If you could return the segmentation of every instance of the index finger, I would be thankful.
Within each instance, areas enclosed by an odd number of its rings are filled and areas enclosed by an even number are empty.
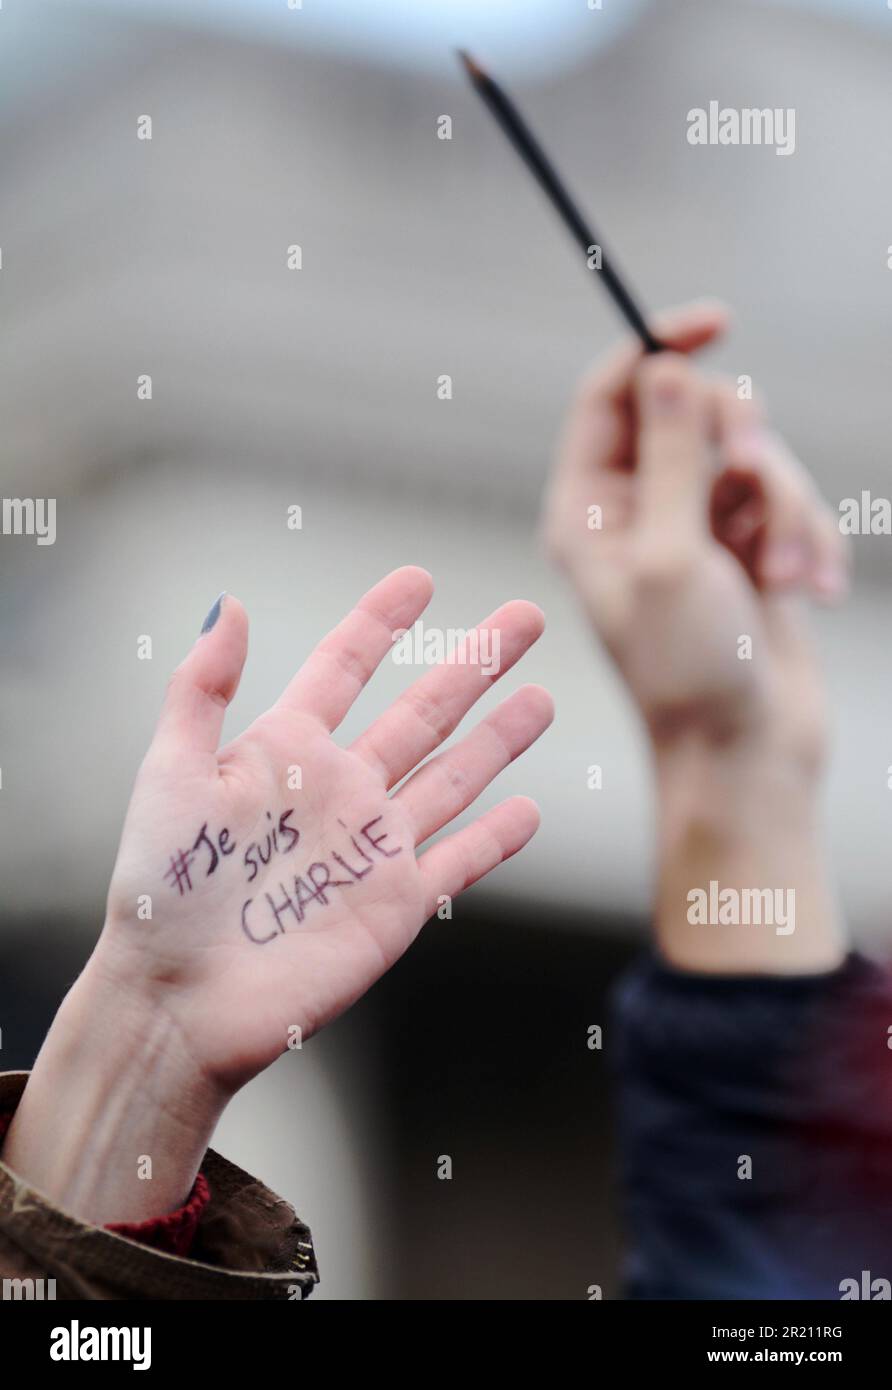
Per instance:
[[[664,311],[654,319],[653,331],[665,348],[678,353],[690,353],[710,343],[726,330],[730,316],[726,307],[718,301],[704,300]],[[624,404],[630,393],[637,368],[645,355],[642,344],[636,339],[629,339],[596,364],[584,379],[579,394],[580,405],[590,405],[603,401],[615,406]]]
[[[605,476],[627,469],[630,464],[633,420],[632,405],[635,376],[645,356],[639,341],[629,339],[596,364],[582,380],[564,429],[562,445],[552,487],[557,490],[590,488],[593,475]],[[665,312],[654,321],[654,331],[667,349],[684,354],[692,352],[714,340],[725,330],[729,317],[726,308],[717,302],[703,301]],[[580,495],[577,499],[584,517],[583,499]]]

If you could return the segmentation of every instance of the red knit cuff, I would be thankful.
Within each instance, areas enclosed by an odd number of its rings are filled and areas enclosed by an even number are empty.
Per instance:
[[[105,1228],[117,1234],[164,1252],[184,1257],[190,1252],[200,1218],[210,1199],[210,1188],[204,1175],[199,1173],[187,1202],[182,1207],[167,1215],[137,1223],[111,1223]]]
[[[137,1223],[110,1223],[106,1227],[109,1231],[161,1251],[183,1257],[188,1256],[194,1240],[200,1218],[210,1199],[210,1188],[204,1175],[199,1173],[187,1202],[177,1210],[164,1216]],[[15,1112],[0,1113],[0,1143],[4,1137]]]

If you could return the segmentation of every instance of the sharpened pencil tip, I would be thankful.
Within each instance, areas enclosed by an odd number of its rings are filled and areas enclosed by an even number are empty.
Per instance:
[[[457,49],[456,52],[459,59],[465,68],[468,74],[472,78],[480,78],[485,75],[484,71],[466,50]]]

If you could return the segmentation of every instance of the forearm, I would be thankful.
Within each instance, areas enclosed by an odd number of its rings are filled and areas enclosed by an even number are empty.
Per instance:
[[[226,1098],[198,1074],[184,1041],[159,1007],[105,979],[93,959],[66,997],[44,1043],[0,1154],[5,1165],[69,1214],[96,1225],[149,1220],[178,1208],[188,1196]]]
[[[656,936],[661,953],[672,964],[683,969],[716,973],[810,973],[834,969],[845,956],[844,936],[825,861],[820,824],[820,777],[817,771],[766,737],[735,741],[719,749],[693,736],[655,750],[659,813],[658,882],[656,896]]]

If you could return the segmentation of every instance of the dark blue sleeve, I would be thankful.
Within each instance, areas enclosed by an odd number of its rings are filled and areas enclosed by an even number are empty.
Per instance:
[[[616,995],[615,1056],[619,1075],[620,1150],[627,1244],[626,1293],[636,1298],[731,1299],[765,1298],[838,1299],[857,1282],[861,1290],[883,1289],[878,1280],[892,1280],[892,987],[888,973],[856,955],[837,971],[816,977],[720,977],[682,973],[648,957],[623,978]]]

